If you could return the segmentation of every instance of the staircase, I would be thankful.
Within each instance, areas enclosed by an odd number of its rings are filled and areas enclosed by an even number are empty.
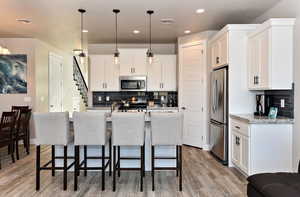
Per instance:
[[[86,106],[88,106],[88,88],[83,75],[80,68],[77,60],[75,56],[73,58],[73,78],[76,83],[76,87],[77,86],[84,103],[85,103]]]

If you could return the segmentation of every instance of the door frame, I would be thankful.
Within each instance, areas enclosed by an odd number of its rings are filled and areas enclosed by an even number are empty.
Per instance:
[[[60,73],[61,71],[61,99],[60,97],[61,101],[61,111],[65,110],[63,108],[63,92],[64,94],[63,87],[63,81],[64,83],[63,78],[63,57],[53,52],[49,52],[48,57],[48,110],[50,113],[50,109],[51,101],[50,103],[51,96],[50,91],[51,93],[50,89],[51,85],[50,86],[51,82],[50,80],[51,70],[51,57],[56,58],[61,60]]]
[[[204,132],[203,130],[202,149],[205,150],[210,150],[209,139],[209,132],[208,134],[209,128],[209,119],[208,121],[209,113],[209,105],[208,101],[209,91],[208,87],[209,85],[209,80],[208,82],[210,70],[207,63],[207,59],[208,55],[207,54],[208,48],[208,44],[207,40],[199,40],[197,41],[191,42],[178,45],[178,74],[177,72],[178,78],[178,105],[179,111],[182,111],[181,107],[181,97],[182,95],[181,90],[182,84],[181,80],[182,76],[181,77],[182,71],[182,55],[183,55],[181,51],[184,48],[200,45],[202,45],[203,49],[203,54],[202,63],[204,67],[204,75],[203,82],[202,82],[204,87],[205,87],[203,91],[203,123],[202,121]]]

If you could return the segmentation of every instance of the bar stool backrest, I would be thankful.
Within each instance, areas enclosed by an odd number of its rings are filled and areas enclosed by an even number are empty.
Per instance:
[[[179,112],[170,113],[160,112],[151,112],[151,139],[152,145],[182,145],[183,131],[183,113]]]
[[[145,114],[142,112],[133,113],[127,112],[113,112],[112,115],[112,137],[113,145],[122,146],[129,146],[131,145],[136,146],[140,146],[144,145],[145,122]]]
[[[36,145],[67,145],[71,142],[71,138],[69,126],[69,113],[67,112],[54,112],[40,113],[35,112],[33,115],[34,126],[36,135]]]
[[[31,114],[31,109],[23,109],[21,110],[20,111],[19,116],[17,122],[17,131],[27,131],[25,130],[29,129],[29,125]]]
[[[74,135],[74,145],[105,145],[108,139],[107,138],[108,136],[106,124],[106,116],[107,116],[105,112],[75,112],[73,113]]]

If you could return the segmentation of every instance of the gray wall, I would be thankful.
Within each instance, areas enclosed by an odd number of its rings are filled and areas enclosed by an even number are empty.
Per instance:
[[[300,76],[300,66],[299,68],[300,62],[300,0],[282,0],[272,8],[254,20],[253,23],[261,23],[266,20],[270,18],[284,18],[291,17],[296,18],[296,25],[294,31],[294,71],[295,93],[295,121],[293,139],[293,147],[294,169],[296,170],[298,163],[299,158],[300,160]]]

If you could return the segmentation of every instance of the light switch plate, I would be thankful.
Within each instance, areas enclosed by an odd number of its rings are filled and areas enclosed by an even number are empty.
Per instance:
[[[283,99],[281,99],[281,108],[284,108],[285,106],[285,100]]]

